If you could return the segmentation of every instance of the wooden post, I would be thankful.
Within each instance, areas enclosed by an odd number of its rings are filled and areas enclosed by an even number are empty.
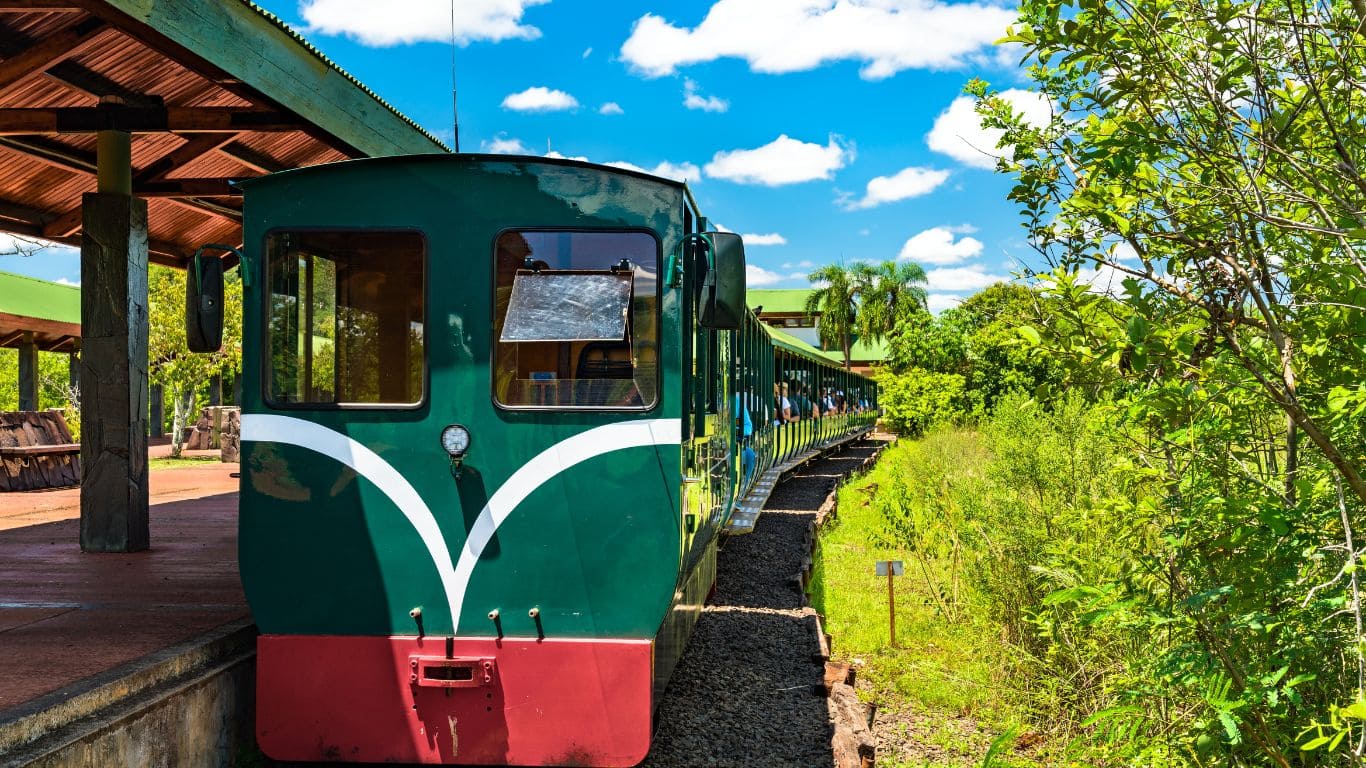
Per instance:
[[[68,367],[70,388],[78,392],[80,387],[79,364],[80,338],[74,340],[72,350],[69,354]]]
[[[81,548],[88,552],[133,552],[149,547],[147,464],[148,375],[147,370],[148,317],[147,202],[124,194],[105,191],[83,195],[82,280],[81,306],[83,341],[79,375],[84,389],[81,399]],[[113,186],[120,182],[119,172],[99,173],[102,189],[107,177]],[[107,143],[118,144],[116,136],[107,141],[102,131],[99,146],[102,151]],[[108,157],[102,153],[97,159],[102,169]],[[113,158],[127,157],[126,153],[113,152]]]
[[[37,348],[34,342],[34,334],[30,331],[25,331],[18,352],[18,380],[19,398],[18,407],[20,411],[38,411],[38,365]]]
[[[164,391],[162,385],[151,385],[150,390],[150,436],[158,438],[164,436]]]
[[[214,374],[210,379],[208,385],[208,394],[207,398],[209,406],[218,406],[222,404],[222,377],[218,374]]]
[[[889,606],[890,642],[891,647],[896,647],[895,620],[894,583],[894,569],[890,567],[887,570]]]

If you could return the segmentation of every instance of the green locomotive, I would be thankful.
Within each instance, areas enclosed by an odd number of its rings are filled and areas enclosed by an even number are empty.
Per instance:
[[[265,753],[282,760],[543,765],[634,765],[648,753],[654,710],[715,579],[716,544],[737,500],[767,469],[872,422],[876,389],[811,349],[771,332],[744,305],[744,255],[739,236],[708,231],[685,185],[629,171],[545,158],[457,155],[363,160],[278,173],[244,182],[244,368],[239,558],[242,581],[258,627],[257,736]],[[189,270],[187,325],[192,348],[217,348],[223,261],[198,254]],[[809,417],[788,424],[780,406],[783,384],[813,392]]]

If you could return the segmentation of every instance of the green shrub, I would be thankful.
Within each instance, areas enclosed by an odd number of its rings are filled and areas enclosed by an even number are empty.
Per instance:
[[[917,368],[912,368],[903,373],[882,372],[879,376],[879,401],[884,410],[885,425],[902,435],[913,436],[921,435],[936,425],[949,425],[961,422],[969,413],[969,404],[963,375],[949,373],[936,373]]]

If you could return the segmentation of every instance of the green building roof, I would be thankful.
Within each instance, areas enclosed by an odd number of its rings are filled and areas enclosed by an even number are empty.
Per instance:
[[[12,273],[0,272],[0,313],[22,317],[76,324],[80,324],[80,291],[78,287],[47,281]]]
[[[805,302],[814,289],[752,289],[747,291],[747,303],[751,309],[761,306],[765,314],[774,313],[805,313]]]
[[[780,328],[764,324],[764,328],[776,346],[811,357],[832,362],[842,366],[843,362],[842,354],[834,354],[819,349],[787,333]]]

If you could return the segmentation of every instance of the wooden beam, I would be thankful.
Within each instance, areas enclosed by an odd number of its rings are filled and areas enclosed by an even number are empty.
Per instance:
[[[81,208],[78,204],[74,209],[61,214],[43,226],[42,231],[43,236],[48,238],[57,239],[74,236],[80,232],[83,216]]]
[[[263,174],[268,174],[290,169],[292,167],[265,154],[245,145],[238,141],[233,141],[221,147],[219,151],[224,154],[251,169]]]
[[[109,25],[101,19],[88,18],[53,33],[28,47],[19,54],[6,57],[0,64],[0,91],[39,75],[54,65],[80,53],[94,43],[110,29]]]
[[[48,344],[43,351],[52,352],[58,351],[63,347],[72,344],[75,340],[76,337],[69,335],[64,335],[55,341]]]
[[[96,161],[94,153],[72,147],[51,139],[37,136],[0,136],[0,146],[26,155],[34,159],[65,170],[91,174],[96,173]]]
[[[47,221],[52,218],[51,214],[29,206],[0,199],[0,218],[41,227]]]
[[[164,197],[168,198],[185,197],[238,197],[241,193],[231,187],[227,178],[176,178],[134,184],[133,193],[141,197]]]
[[[163,198],[172,203],[236,223],[240,225],[242,218],[242,211],[216,202],[193,197],[184,198],[178,197]]]
[[[42,73],[45,77],[66,86],[98,98],[115,97],[128,106],[160,106],[162,102],[159,97],[150,97],[125,87],[75,62],[63,61],[54,65]],[[4,24],[0,24],[0,56],[7,58],[19,55],[39,41]]]
[[[86,10],[70,0],[0,0],[0,12],[27,12],[31,11],[52,12],[77,12]]]
[[[282,112],[232,107],[132,107],[104,104],[96,107],[60,108],[16,108],[0,109],[0,136],[44,135],[66,133],[93,133],[104,130],[120,130],[135,133],[175,132],[188,133],[290,132],[303,130],[308,124]]]
[[[213,151],[217,150],[234,141],[236,137],[231,135],[211,134],[189,138],[174,150],[137,171],[134,177],[134,185],[161,180],[168,174]]]

